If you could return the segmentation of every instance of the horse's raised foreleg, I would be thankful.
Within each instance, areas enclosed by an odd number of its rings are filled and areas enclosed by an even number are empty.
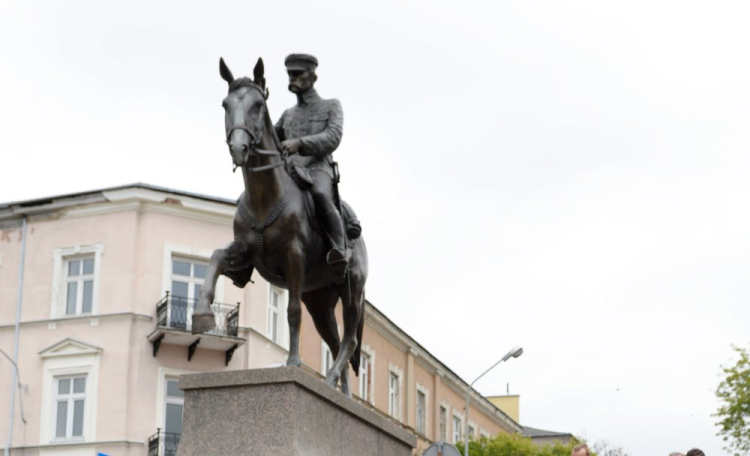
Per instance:
[[[299,341],[301,321],[301,298],[305,277],[305,256],[298,242],[293,242],[287,255],[287,266],[286,270],[289,295],[289,300],[287,310],[287,317],[289,326],[290,334],[289,355],[288,356],[287,365],[296,366],[301,366],[301,361],[299,350]]]
[[[211,257],[205,279],[200,291],[200,298],[192,316],[192,334],[198,334],[213,330],[216,326],[214,314],[210,306],[213,302],[215,298],[215,291],[218,278],[228,267],[244,262],[248,262],[249,258],[247,256],[248,249],[246,244],[241,241],[233,241],[224,248],[215,250]]]

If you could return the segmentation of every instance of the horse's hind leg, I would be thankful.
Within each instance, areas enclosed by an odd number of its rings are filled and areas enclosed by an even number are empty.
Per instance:
[[[327,377],[326,382],[335,385],[339,375],[343,376],[348,373],[348,364],[355,354],[358,344],[358,332],[361,321],[364,317],[364,280],[357,280],[356,276],[352,275],[351,281],[346,281],[337,287],[338,293],[341,297],[343,306],[344,334],[341,344],[341,348],[332,368]],[[359,359],[352,361],[353,367],[358,368],[359,364]],[[351,288],[351,300],[349,293]]]
[[[208,268],[205,280],[200,290],[200,298],[192,316],[192,334],[198,334],[213,330],[216,326],[214,314],[210,307],[214,300],[216,285],[218,278],[227,268],[231,264],[237,264],[248,261],[247,255],[248,249],[246,244],[241,241],[233,241],[224,248],[215,250],[211,257]]]
[[[303,294],[302,298],[312,318],[318,332],[329,347],[334,358],[337,357],[340,350],[340,343],[338,331],[338,326],[335,317],[335,307],[339,298],[336,290],[331,287],[309,292]],[[348,380],[348,375],[341,375],[341,382],[342,392],[348,396],[351,396]],[[336,387],[335,383],[329,386]]]

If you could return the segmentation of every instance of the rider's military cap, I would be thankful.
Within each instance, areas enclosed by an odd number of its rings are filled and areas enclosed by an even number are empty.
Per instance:
[[[285,65],[287,68],[287,70],[314,70],[318,65],[318,60],[314,56],[306,54],[291,54],[285,58]]]

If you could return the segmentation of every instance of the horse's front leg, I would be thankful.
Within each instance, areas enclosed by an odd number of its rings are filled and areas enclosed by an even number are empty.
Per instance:
[[[215,298],[215,291],[218,278],[227,268],[230,262],[236,262],[241,260],[242,252],[247,251],[245,244],[240,241],[233,241],[224,248],[215,250],[211,257],[209,265],[204,282],[200,290],[200,298],[192,316],[192,334],[199,334],[213,330],[216,326],[214,314],[210,306],[213,302]]]
[[[293,366],[301,366],[301,361],[299,350],[299,341],[301,322],[301,298],[305,277],[305,257],[299,242],[294,241],[287,255],[287,281],[289,293],[289,300],[287,310],[287,315],[290,332],[289,354],[287,364]]]

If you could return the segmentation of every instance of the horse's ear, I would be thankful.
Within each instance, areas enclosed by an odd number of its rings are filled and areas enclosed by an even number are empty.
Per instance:
[[[264,68],[264,64],[262,58],[259,58],[253,71],[254,78],[254,82],[259,85],[263,88],[265,88]]]
[[[234,81],[234,77],[222,58],[220,58],[220,74],[222,78],[230,84]]]

